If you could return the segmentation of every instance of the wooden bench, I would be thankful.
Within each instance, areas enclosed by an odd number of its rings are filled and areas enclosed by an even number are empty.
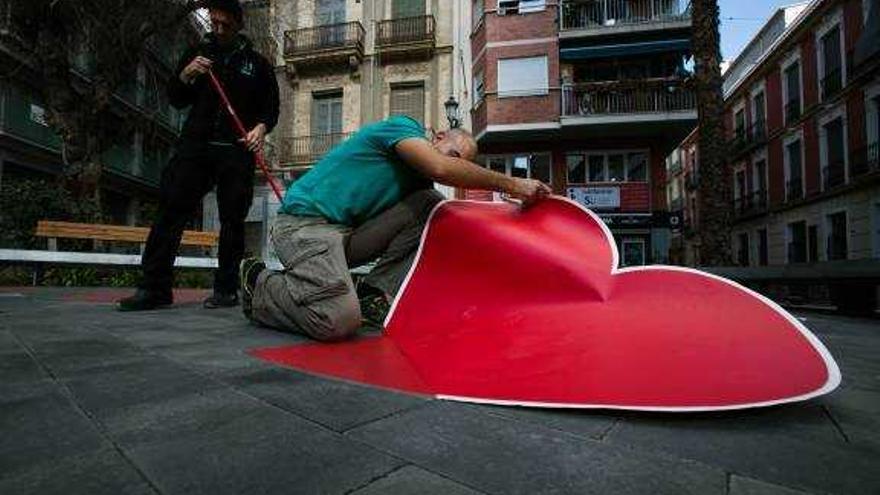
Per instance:
[[[85,264],[107,266],[141,266],[141,255],[106,253],[57,251],[58,239],[83,239],[99,241],[114,241],[139,243],[142,251],[149,234],[149,228],[125,226],[48,221],[38,221],[35,236],[48,239],[48,250],[0,249],[0,262],[20,263],[38,265],[46,263],[59,264]],[[219,242],[219,234],[215,232],[185,231],[180,245],[210,248],[216,247]],[[185,268],[196,268],[211,269],[218,267],[217,257],[187,257],[177,256],[173,266]]]

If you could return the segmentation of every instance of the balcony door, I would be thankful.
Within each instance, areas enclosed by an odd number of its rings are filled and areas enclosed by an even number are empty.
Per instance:
[[[343,96],[341,92],[335,92],[324,94],[317,94],[313,96],[311,119],[310,153],[319,155],[325,153],[334,145],[341,140],[343,111]]]
[[[409,83],[392,85],[390,93],[390,115],[406,115],[411,117],[420,123],[424,125],[425,101],[425,89],[423,81],[415,83]]]
[[[393,0],[392,5],[392,19],[401,19],[421,16],[425,15],[425,4],[424,0]]]
[[[338,46],[344,44],[345,40],[345,27],[346,17],[345,0],[323,0],[316,3],[315,10],[315,14],[316,26],[325,26],[318,31],[320,46]]]

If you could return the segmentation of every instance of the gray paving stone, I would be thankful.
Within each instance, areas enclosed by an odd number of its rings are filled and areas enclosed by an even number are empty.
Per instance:
[[[65,377],[87,372],[97,368],[103,368],[110,365],[140,360],[146,357],[143,351],[131,345],[108,336],[93,335],[89,337],[75,340],[51,341],[28,344],[36,358],[57,377]]]
[[[529,493],[617,493],[724,494],[726,480],[724,472],[693,462],[672,460],[625,448],[616,447],[530,424],[481,413],[456,404],[438,403],[366,425],[351,431],[347,435],[421,466],[429,466],[432,471],[482,491],[500,494]]]
[[[45,378],[46,376],[35,361],[24,350],[0,351],[0,377],[2,377],[3,382],[8,384],[16,382],[41,380]]]
[[[10,476],[33,465],[52,461],[69,455],[85,453],[106,447],[105,443],[97,430],[72,404],[53,387],[42,385],[30,385],[15,387],[6,386],[1,389],[5,398],[0,405],[0,451],[0,473]]]
[[[206,493],[343,493],[365,485],[402,465],[401,461],[349,440],[291,414],[274,409],[235,419],[199,436],[126,450],[133,460],[163,493],[173,494]]]
[[[843,388],[822,399],[822,403],[827,407],[830,414],[839,425],[848,439],[853,444],[870,448],[877,452],[880,459],[880,392],[869,391],[856,388]]]
[[[298,414],[337,431],[343,431],[358,425],[381,418],[402,410],[420,406],[427,403],[426,399],[406,394],[390,392],[340,381],[321,378],[291,370],[275,368],[243,374],[226,378],[226,381],[246,393],[262,399],[281,408]]]
[[[801,491],[737,475],[731,475],[730,484],[729,495],[808,495],[808,492]]]
[[[9,477],[0,476],[0,493],[21,495],[34,494],[44,495],[80,493],[92,495],[115,495],[124,494],[128,495],[155,494],[155,492],[130,464],[126,462],[115,450],[106,449],[86,454],[69,456],[46,463],[36,464],[26,470]]]
[[[372,483],[365,487],[352,492],[352,495],[379,495],[392,494],[435,495],[476,495],[483,493],[414,466],[405,466]]]
[[[819,408],[816,404],[796,405],[724,414],[664,416],[660,415],[630,415],[608,435],[606,440],[612,444],[631,447],[697,461],[768,482],[809,491],[825,491],[857,494],[880,491],[880,471],[876,470],[877,458],[869,456],[838,438],[829,441],[821,430],[802,422],[813,416],[811,411]]]
[[[62,382],[73,394],[80,405],[100,419],[110,416],[122,409],[148,403],[173,399],[221,388],[219,383],[208,378],[191,372],[159,357],[155,357],[133,362],[112,365],[102,368],[93,369],[91,373],[76,375]]]
[[[545,427],[567,432],[578,435],[595,439],[601,439],[613,426],[619,419],[619,413],[593,410],[573,410],[529,408],[490,406],[474,406],[472,406],[488,414],[493,414],[521,421],[537,424]]]
[[[248,347],[242,347],[226,341],[213,341],[210,342],[155,348],[151,351],[161,356],[193,371],[213,376],[221,376],[246,372],[252,370],[259,370],[270,369],[272,365],[247,354]]]

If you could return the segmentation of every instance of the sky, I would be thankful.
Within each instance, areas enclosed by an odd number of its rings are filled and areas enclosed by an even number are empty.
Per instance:
[[[719,0],[721,27],[721,41],[722,59],[726,61],[732,61],[769,18],[776,9],[783,6],[799,3],[804,0]]]

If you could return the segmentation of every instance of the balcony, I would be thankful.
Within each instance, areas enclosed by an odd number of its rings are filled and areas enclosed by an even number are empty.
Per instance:
[[[649,80],[570,84],[563,85],[561,96],[561,123],[563,128],[580,129],[588,125],[593,137],[638,137],[657,138],[672,144],[679,142],[692,130],[697,118],[695,93],[680,80],[653,79]]]
[[[691,23],[690,3],[682,0],[569,0],[562,3],[560,32],[562,37],[590,36],[672,29],[690,29]]]
[[[284,56],[287,66],[288,72],[293,75],[309,72],[320,72],[343,68],[354,70],[358,68],[363,59],[364,51],[365,30],[359,21],[299,29],[285,32]]]
[[[826,191],[844,184],[845,182],[845,164],[841,158],[839,161],[823,168],[822,170],[823,190]]]
[[[803,183],[801,177],[797,177],[786,181],[786,201],[790,202],[802,199],[804,198]]]
[[[878,142],[872,144],[855,150],[851,153],[850,164],[850,175],[853,180],[867,175],[877,173],[880,169],[880,152],[878,152]]]
[[[436,44],[435,18],[431,15],[420,16],[380,21],[377,25],[376,48],[382,62],[403,58],[430,58],[433,54]]]
[[[840,67],[829,70],[821,80],[821,84],[822,100],[828,100],[837,94],[842,88],[842,71]]]
[[[349,137],[351,133],[334,133],[332,134],[325,134],[295,137],[281,139],[278,151],[278,163],[282,169],[299,168],[310,166],[319,160],[334,147]]]
[[[737,128],[732,139],[728,143],[728,149],[732,159],[740,154],[749,151],[755,147],[766,143],[766,125],[765,120],[761,119],[746,127]]]
[[[800,118],[801,114],[801,103],[799,98],[790,100],[786,103],[784,109],[786,120],[786,124],[790,124],[796,121]]]
[[[767,190],[759,190],[739,197],[734,200],[734,215],[738,218],[759,214],[766,212],[768,208],[767,194]]]

